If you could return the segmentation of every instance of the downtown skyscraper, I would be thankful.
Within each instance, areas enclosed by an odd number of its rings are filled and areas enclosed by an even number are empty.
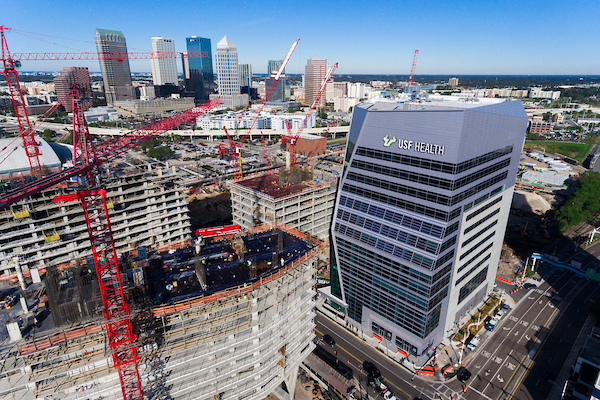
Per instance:
[[[153,58],[151,62],[153,81],[154,86],[173,85],[177,86],[178,82],[176,62],[175,57],[171,58]],[[175,53],[175,48],[173,39],[164,37],[151,37],[151,44],[152,52],[157,53]]]
[[[204,103],[208,101],[211,94],[214,94],[214,83],[213,62],[211,46],[211,40],[208,38],[203,38],[198,36],[186,37],[187,54],[193,53],[197,54],[203,52],[207,55],[207,58],[196,57],[190,58],[185,54],[183,56],[183,68],[186,92],[194,96],[196,103]]]
[[[308,59],[305,68],[305,75],[304,79],[305,91],[305,104],[310,106],[312,104],[318,93],[321,85],[327,73],[327,60],[325,59],[311,58],[313,59]],[[325,96],[322,96],[317,107],[318,108],[325,106]]]
[[[93,103],[91,99],[92,93],[90,78],[88,68],[84,67],[65,67],[54,80],[56,94],[60,100],[69,93],[74,86],[78,87],[79,91],[78,98],[86,98],[88,99],[82,100],[81,107],[83,111],[87,111],[91,107]],[[62,103],[67,113],[68,112],[72,112],[72,97]]]
[[[225,106],[233,108],[248,104],[248,100],[247,96],[241,94],[240,88],[238,56],[237,50],[234,44],[225,36],[222,40],[218,42],[216,50],[216,68],[218,83],[218,92]]]
[[[481,305],[493,288],[512,198],[514,183],[527,125],[527,116],[520,100],[490,99],[462,99],[445,95],[413,102],[408,96],[401,100],[362,103],[354,107],[347,145],[346,161],[339,187],[332,225],[333,258],[332,269],[332,294],[347,313],[348,322],[375,336],[389,348],[400,352],[417,364],[426,362],[438,344],[454,330],[458,321]]]
[[[122,58],[122,56],[127,54],[127,47],[125,38],[122,32],[118,31],[102,29],[96,29],[95,36],[97,51],[100,57],[99,63],[103,80],[104,91],[107,104],[112,105],[115,101],[136,99],[135,89],[132,85],[131,75],[128,57]],[[120,57],[115,56],[114,53],[121,53]]]

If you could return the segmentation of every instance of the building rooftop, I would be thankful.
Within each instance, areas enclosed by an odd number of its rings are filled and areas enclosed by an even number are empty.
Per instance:
[[[30,171],[29,161],[22,143],[22,139],[19,137],[15,138],[0,139],[0,159],[2,162],[0,165],[0,175]],[[34,140],[41,145],[39,146],[40,156],[39,155],[41,165],[50,168],[57,168],[61,166],[61,160],[52,147],[43,139],[36,135]]]
[[[397,98],[391,99],[374,98],[363,103],[358,104],[357,107],[365,108],[371,111],[401,111],[430,110],[456,110],[469,109],[495,105],[502,103],[514,104],[514,107],[518,107],[522,108],[520,101],[503,98],[486,98],[464,97],[435,95],[423,96],[418,99],[412,99],[410,95],[406,94],[400,94]]]
[[[309,185],[302,183],[292,185],[280,186],[279,181],[280,179],[278,170],[270,173],[238,181],[236,183],[249,189],[260,192],[276,199],[284,197],[298,193],[310,187]]]
[[[588,361],[600,366],[600,339],[596,336],[588,336],[580,353],[580,356]]]

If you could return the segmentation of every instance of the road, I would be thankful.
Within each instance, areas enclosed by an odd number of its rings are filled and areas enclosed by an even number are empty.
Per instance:
[[[540,400],[546,399],[554,382],[540,378],[545,369],[549,369],[554,377],[558,374],[587,316],[585,305],[590,296],[600,293],[599,283],[576,277],[573,273],[544,266],[539,271],[545,282],[536,289],[529,290],[521,289],[512,296],[518,304],[504,316],[493,332],[484,331],[480,333],[482,341],[478,348],[464,356],[466,366],[473,375],[466,383],[467,387],[454,378],[444,382],[427,381],[417,377],[413,380],[411,373],[353,334],[326,317],[318,314],[316,320],[318,335],[329,334],[337,341],[334,347],[323,345],[341,361],[352,366],[355,377],[361,377],[361,387],[366,386],[366,375],[361,373],[360,364],[366,360],[372,361],[379,368],[389,387],[399,399],[412,399],[415,395],[427,399],[478,399],[497,400],[520,399]],[[369,393],[374,399],[379,397],[370,389]],[[589,263],[596,262],[595,257],[590,256]]]

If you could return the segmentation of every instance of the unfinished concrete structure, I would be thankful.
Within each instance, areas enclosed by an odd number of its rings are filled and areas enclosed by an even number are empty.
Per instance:
[[[319,180],[313,180],[311,171],[294,165],[292,169],[271,170],[228,183],[231,193],[233,222],[244,228],[250,228],[260,224],[278,222],[300,231],[317,237],[321,240],[328,240],[333,208],[335,197],[335,184],[329,181]]]
[[[149,169],[146,164],[135,167],[130,164],[121,163],[105,168],[103,179],[108,195],[109,211],[116,248],[118,252],[134,249],[140,246],[167,246],[173,243],[191,241],[191,225],[189,221],[187,204],[175,184],[177,178],[176,174]],[[47,267],[68,263],[75,259],[87,257],[91,255],[88,233],[81,204],[77,201],[60,204],[51,200],[56,196],[67,193],[69,184],[65,184],[42,192],[13,205],[8,209],[0,211],[0,271],[2,275],[10,275],[15,273],[18,265],[26,272],[32,268],[39,268],[43,271]]]
[[[149,265],[142,268],[147,291],[145,298],[156,302],[156,293],[162,294],[160,304],[148,307],[139,301],[132,308],[132,316],[140,354],[138,363],[144,396],[149,399],[262,399],[274,391],[280,398],[287,399],[294,391],[299,365],[314,348],[315,283],[316,257],[325,248],[323,243],[280,225],[256,228],[233,237],[207,243],[196,256],[185,253],[151,255]],[[16,343],[0,345],[0,397],[24,399],[98,399],[109,400],[122,398],[117,370],[113,367],[102,323],[98,321],[66,329],[51,328],[43,332],[33,332],[33,337]],[[124,280],[126,291],[137,285],[134,278]]]

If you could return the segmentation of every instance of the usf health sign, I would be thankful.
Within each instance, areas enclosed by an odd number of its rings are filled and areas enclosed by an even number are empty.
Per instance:
[[[599,283],[600,281],[600,272],[598,272],[593,269],[589,268],[586,273],[586,278],[598,281]]]

